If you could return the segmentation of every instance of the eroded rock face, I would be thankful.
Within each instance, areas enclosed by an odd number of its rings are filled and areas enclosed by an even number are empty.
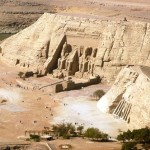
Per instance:
[[[131,129],[135,128],[139,128],[147,126],[150,126],[150,77],[150,67],[125,67],[119,74],[115,82],[111,88],[99,101],[97,105],[99,109],[103,112],[108,113],[112,113],[116,118],[120,118],[126,121]]]
[[[37,72],[40,74],[45,74],[54,70],[54,75],[58,76],[62,76],[62,71],[65,76],[74,75],[81,78],[90,76],[99,75],[104,78],[108,80],[113,80],[124,65],[139,65],[150,66],[150,23],[138,22],[117,21],[119,22],[97,20],[95,19],[82,18],[52,14],[45,13],[39,20],[29,27],[7,39],[1,44],[0,43],[1,60],[11,65],[15,65],[29,71]]]

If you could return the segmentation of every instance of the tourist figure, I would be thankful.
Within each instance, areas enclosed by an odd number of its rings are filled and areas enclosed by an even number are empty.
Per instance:
[[[127,18],[125,16],[123,21],[127,21]]]

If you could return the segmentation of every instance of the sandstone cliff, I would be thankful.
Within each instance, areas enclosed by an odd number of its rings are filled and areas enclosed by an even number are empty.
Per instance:
[[[150,126],[150,75],[150,68],[148,67],[137,67],[133,66],[135,67],[127,67],[122,70],[119,74],[115,82],[111,88],[99,101],[97,105],[99,109],[103,112],[107,113],[111,113],[115,116],[113,117],[119,118],[125,120],[128,124],[130,129],[137,128],[145,127],[146,126]]]
[[[58,15],[51,14],[45,13],[39,20],[29,27],[7,39],[0,45],[1,60],[11,65],[16,65],[17,67],[21,67],[27,70],[39,73],[40,74],[45,74],[49,72],[53,72],[55,76],[59,76],[63,74],[65,76],[70,75],[74,75],[80,78],[84,77],[86,78],[91,75],[99,75],[104,78],[108,80],[113,80],[123,66],[128,65],[139,65],[150,66],[150,24],[142,22],[132,22],[120,21],[116,22],[112,21],[104,21],[95,19],[81,18],[68,16]]]

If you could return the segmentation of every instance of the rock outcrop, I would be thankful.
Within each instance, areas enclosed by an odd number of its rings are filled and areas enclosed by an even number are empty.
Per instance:
[[[124,65],[139,65],[150,66],[150,24],[142,22],[114,21],[105,21],[94,19],[83,18],[67,16],[52,14],[45,13],[39,20],[29,27],[7,39],[0,45],[1,60],[11,65],[15,65],[29,71],[37,72],[39,74],[46,74],[50,72],[54,72],[54,76],[63,76],[74,75],[80,78],[87,78],[90,76],[99,75],[104,78],[108,80],[113,80]]]
[[[132,67],[125,67],[119,74],[115,82],[111,88],[99,101],[97,105],[98,107],[102,112],[109,113],[113,114],[115,118],[120,118],[126,121],[131,129],[137,128],[141,128],[146,126],[150,126],[150,75],[150,67],[141,67],[136,66]]]

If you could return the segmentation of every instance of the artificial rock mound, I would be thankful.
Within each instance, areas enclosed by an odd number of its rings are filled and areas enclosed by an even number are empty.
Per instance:
[[[113,114],[115,118],[120,118],[126,121],[131,129],[137,128],[141,128],[146,126],[150,126],[150,75],[150,67],[143,67],[135,66],[133,67],[126,67],[120,71],[120,72],[115,82],[111,88],[99,101],[97,105],[98,107],[102,112],[109,113]]]
[[[7,39],[2,43],[0,45],[1,60],[8,64],[24,68],[22,69],[43,75],[49,73],[53,73],[53,76],[60,78],[67,76],[73,75],[79,78],[87,78],[99,75],[101,77],[108,80],[114,80],[119,71],[126,65],[132,66],[137,65],[148,66],[146,67],[128,67],[121,71],[110,91],[99,101],[98,106],[103,112],[108,112],[114,114],[114,115],[123,119],[128,122],[131,128],[138,128],[146,125],[150,126],[150,113],[149,109],[150,103],[150,96],[149,98],[150,88],[149,70],[150,64],[150,23],[121,21],[116,22],[112,21],[105,21],[94,19],[74,17],[44,13],[39,20],[29,27]]]
[[[29,27],[7,39],[0,45],[1,60],[11,65],[15,65],[29,71],[37,72],[39,74],[46,74],[52,72],[55,77],[59,77],[63,76],[74,75],[80,78],[87,78],[90,76],[98,75],[102,76],[108,80],[114,79],[123,66],[128,65],[139,65],[150,66],[150,23],[131,22],[119,21],[118,22],[97,20],[95,19],[82,18],[67,16],[52,14],[45,13],[39,20]]]

